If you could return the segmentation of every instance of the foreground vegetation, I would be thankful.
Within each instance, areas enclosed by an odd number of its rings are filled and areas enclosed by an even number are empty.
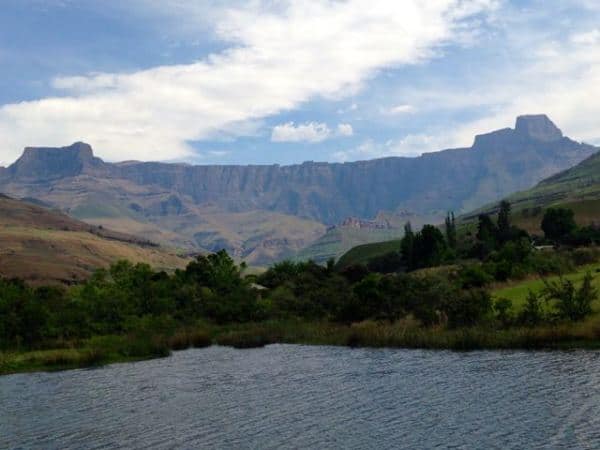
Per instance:
[[[239,349],[254,348],[277,343],[382,348],[411,348],[466,351],[508,349],[543,350],[600,349],[600,317],[596,316],[582,322],[544,325],[529,327],[524,326],[506,329],[491,329],[485,326],[451,329],[439,327],[423,327],[411,321],[386,322],[368,321],[348,325],[329,322],[283,321],[272,321],[242,324],[227,327],[219,326],[205,328],[201,326],[192,331],[181,330],[168,337],[156,336],[145,342],[121,336],[104,336],[76,342],[65,343],[66,348],[10,351],[0,352],[0,374],[47,370],[59,370],[98,366],[111,363],[166,357],[174,350],[205,347],[213,344],[233,347]]]
[[[405,237],[397,243],[399,248],[363,264],[336,266],[331,260],[325,267],[311,262],[280,262],[259,275],[245,275],[245,265],[238,266],[224,251],[198,258],[173,274],[153,270],[150,266],[120,261],[106,270],[98,270],[86,283],[68,288],[54,286],[32,287],[19,280],[0,279],[0,373],[90,366],[112,362],[166,356],[172,350],[216,344],[244,348],[283,343],[468,350],[488,348],[551,348],[600,347],[600,318],[594,314],[597,291],[596,269],[600,254],[595,246],[599,235],[595,229],[577,227],[568,211],[553,211],[544,215],[545,242],[554,246],[536,251],[528,234],[510,224],[510,205],[503,204],[497,220],[482,214],[475,236],[457,237],[453,216],[449,215],[443,232],[429,224],[417,233],[407,224]],[[530,284],[523,299],[512,292],[518,279]]]

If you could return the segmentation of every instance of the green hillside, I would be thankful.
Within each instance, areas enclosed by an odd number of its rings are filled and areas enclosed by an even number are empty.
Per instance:
[[[558,173],[540,182],[533,188],[510,195],[506,198],[512,206],[514,224],[532,233],[541,234],[540,225],[545,210],[550,207],[565,207],[573,210],[578,224],[584,226],[594,223],[600,223],[600,153],[596,153],[570,169]],[[353,248],[340,258],[340,264],[363,263],[374,257],[384,254],[395,248],[395,241],[363,245]],[[459,218],[462,230],[468,229],[474,226],[478,215],[482,213],[495,214],[499,205],[499,201],[478,209]]]
[[[296,254],[295,260],[312,260],[318,263],[323,263],[332,258],[337,258],[354,248],[365,247],[365,244],[376,242],[388,241],[399,238],[403,233],[403,229],[360,229],[345,227],[335,227],[330,229],[316,241]]]
[[[507,199],[512,204],[513,218],[516,225],[532,233],[541,233],[540,224],[545,210],[550,207],[565,207],[573,210],[578,224],[582,226],[589,225],[600,221],[600,153],[597,153],[571,168],[545,179],[533,188],[510,195]],[[474,221],[479,213],[496,213],[498,202],[486,206],[460,218],[467,223]]]
[[[570,169],[559,173],[544,180],[532,189],[520,192],[509,196],[508,199],[516,209],[522,209],[530,207],[541,206],[545,207],[557,203],[576,203],[587,200],[600,200],[600,153],[596,153],[579,164]]]
[[[354,247],[345,253],[339,260],[336,267],[342,268],[357,264],[366,264],[370,259],[390,252],[399,250],[400,246],[400,239],[396,239],[394,240],[365,244]]]

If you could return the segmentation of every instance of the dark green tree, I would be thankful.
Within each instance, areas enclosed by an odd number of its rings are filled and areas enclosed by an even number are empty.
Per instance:
[[[539,295],[532,291],[529,291],[527,297],[526,302],[519,316],[519,322],[525,325],[530,326],[536,326],[541,322],[543,318],[543,314],[541,306],[540,295]]]
[[[446,242],[443,235],[439,229],[432,225],[424,225],[421,231],[415,235],[414,244],[414,258],[416,268],[431,267],[436,266],[441,264],[446,252]]]
[[[504,199],[500,204],[497,223],[498,233],[498,240],[502,243],[506,242],[510,239],[511,235],[511,206],[509,202]]]
[[[404,227],[404,236],[401,242],[401,249],[402,257],[408,270],[412,270],[415,268],[414,253],[414,247],[415,235],[412,229],[411,223],[407,222]]]
[[[548,208],[545,213],[541,223],[541,227],[545,234],[546,238],[558,243],[562,242],[576,230],[577,226],[574,218],[574,214],[572,210],[565,208]]]
[[[445,221],[445,228],[446,240],[449,248],[456,249],[457,239],[456,230],[456,226],[454,212],[448,212]]]
[[[497,247],[497,240],[498,230],[488,214],[480,214],[478,217],[478,227],[476,236],[477,240],[477,255],[482,258],[486,256]]]

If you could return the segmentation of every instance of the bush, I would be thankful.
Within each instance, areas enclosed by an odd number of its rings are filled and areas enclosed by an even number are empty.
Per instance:
[[[558,318],[575,321],[580,321],[592,313],[591,303],[597,298],[597,291],[592,285],[592,275],[588,272],[585,276],[582,284],[580,288],[576,290],[572,281],[567,279],[562,278],[555,282],[545,282],[545,286],[544,293],[548,302],[553,302],[556,309]]]
[[[459,270],[458,277],[459,283],[463,289],[478,288],[482,288],[493,281],[493,277],[479,264],[470,264],[465,266],[464,266]]]
[[[494,309],[496,313],[496,319],[505,327],[509,326],[513,322],[512,311],[512,300],[504,298],[500,298],[494,302]]]
[[[541,275],[547,275],[564,273],[569,272],[575,269],[572,259],[568,257],[565,253],[543,251],[533,252],[529,258],[532,271]]]
[[[579,266],[596,263],[600,260],[600,250],[596,247],[588,247],[584,248],[577,248],[571,252],[571,258],[575,265]]]
[[[541,305],[540,296],[533,291],[529,291],[525,305],[519,316],[519,322],[524,325],[529,326],[535,326],[539,324],[543,319],[543,315]]]
[[[471,326],[481,322],[488,317],[492,310],[492,300],[490,295],[487,291],[480,289],[473,289],[471,290],[462,292],[454,298],[447,300],[444,306],[444,310],[448,319],[448,327],[453,328]]]

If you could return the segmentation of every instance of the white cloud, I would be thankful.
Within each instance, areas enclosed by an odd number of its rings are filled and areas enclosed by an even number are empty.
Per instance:
[[[423,134],[410,134],[398,140],[390,140],[382,144],[376,142],[370,139],[351,149],[338,151],[333,153],[332,158],[336,161],[342,162],[346,161],[370,159],[394,156],[414,157],[422,155],[424,153],[440,150],[444,148],[444,139],[434,136]]]
[[[310,142],[320,142],[326,139],[331,135],[331,131],[327,125],[323,123],[310,122],[310,123],[295,125],[292,121],[284,124],[278,125],[273,128],[271,138],[271,142],[299,142],[303,141]]]
[[[454,145],[470,145],[475,134],[508,126],[513,126],[516,115],[532,113],[546,113],[570,138],[600,145],[600,129],[597,119],[600,115],[600,46],[588,46],[588,40],[574,36],[564,42],[553,42],[540,46],[527,66],[523,67],[519,75],[500,83],[495,84],[492,90],[489,85],[481,91],[482,101],[494,106],[491,114],[457,127],[448,133],[449,141]],[[594,35],[587,32],[583,35]]]
[[[293,121],[275,126],[272,131],[271,138],[271,142],[320,142],[335,136],[340,137],[348,137],[353,135],[353,129],[351,125],[346,123],[339,123],[334,133],[326,123],[310,122],[296,125]]]
[[[84,140],[92,144],[100,155],[110,160],[135,159],[171,160],[185,158],[194,152],[188,141],[202,140],[234,124],[260,119],[293,108],[315,97],[340,98],[353,94],[380,69],[421,62],[434,56],[439,47],[457,38],[463,21],[494,6],[492,0],[422,0],[386,1],[349,0],[345,1],[316,0],[309,2],[256,0],[248,3],[236,2],[237,7],[223,7],[221,2],[211,3],[217,39],[231,44],[228,49],[190,64],[158,67],[127,74],[96,74],[56,79],[53,85],[63,91],[61,96],[0,106],[0,160],[13,161],[25,145],[63,145],[78,140]],[[176,2],[174,10],[207,24],[201,8],[194,13],[188,7],[189,2]]]
[[[383,110],[383,114],[394,115],[412,113],[416,111],[415,107],[409,104],[400,104]]]
[[[344,123],[340,123],[337,127],[337,134],[340,136],[348,137],[353,135],[354,134],[353,127],[349,124]]]
[[[592,45],[600,43],[600,29],[594,29],[589,31],[575,34],[571,36],[571,41],[575,44]]]

